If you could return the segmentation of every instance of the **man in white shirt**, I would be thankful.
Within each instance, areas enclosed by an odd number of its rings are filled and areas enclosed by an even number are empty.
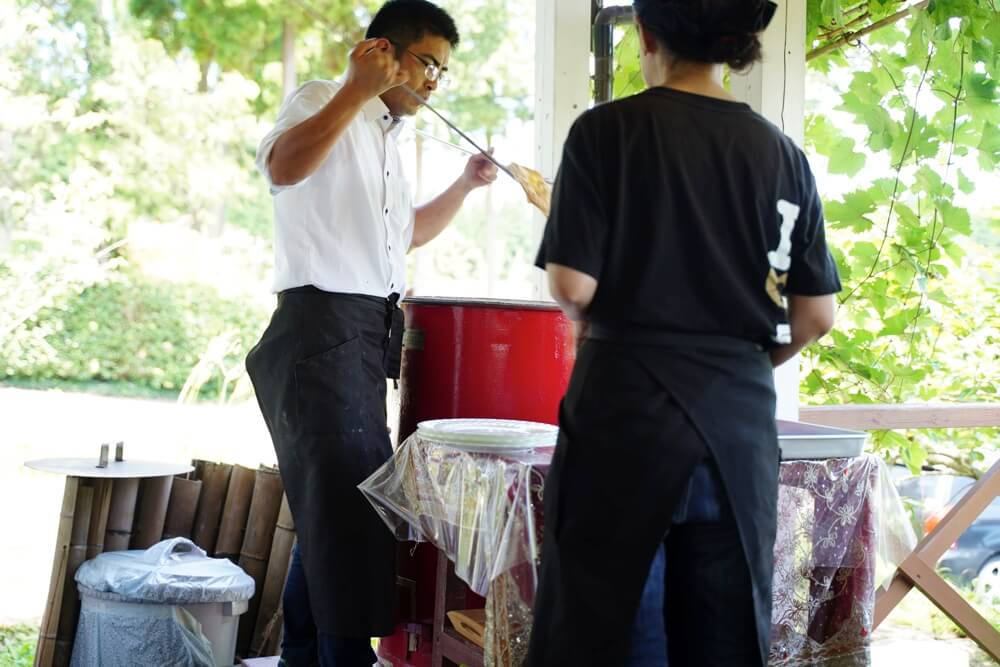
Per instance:
[[[385,419],[386,377],[398,378],[403,323],[397,300],[405,290],[405,251],[430,241],[448,225],[472,190],[495,181],[497,169],[482,155],[471,158],[463,172],[447,190],[423,206],[413,208],[395,140],[402,116],[413,115],[444,80],[450,54],[459,37],[453,21],[442,9],[425,0],[390,0],[376,14],[363,41],[352,50],[347,74],[340,81],[310,81],[284,101],[275,126],[258,147],[257,164],[275,196],[275,283],[279,304],[266,331],[247,359],[247,367],[275,447],[298,536],[284,595],[283,664],[369,667],[375,660],[369,637],[392,634],[395,591],[395,550],[393,537],[355,487],[392,455]]]

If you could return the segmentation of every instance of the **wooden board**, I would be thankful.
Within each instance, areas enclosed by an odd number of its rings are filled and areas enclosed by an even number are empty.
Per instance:
[[[455,610],[447,612],[447,616],[455,630],[463,637],[480,647],[484,647],[485,643],[485,609],[473,609],[469,610]]]

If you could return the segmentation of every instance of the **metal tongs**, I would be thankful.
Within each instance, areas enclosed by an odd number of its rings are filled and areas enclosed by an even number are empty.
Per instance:
[[[454,124],[430,105],[425,99],[404,83],[401,87],[446,124],[451,129],[464,139],[499,169],[504,172],[516,181],[519,181],[507,166],[502,164],[489,153],[481,148],[479,145]],[[452,145],[450,142],[443,142]]]
[[[521,186],[527,196],[529,202],[538,208],[545,216],[549,215],[551,196],[551,181],[545,178],[535,170],[513,163],[506,165],[502,164],[489,153],[484,150],[474,141],[434,108],[421,96],[404,84],[403,89],[420,102],[421,105],[427,108],[448,126],[471,145],[482,155]],[[471,152],[461,147],[427,133],[418,131],[419,133],[463,152]]]

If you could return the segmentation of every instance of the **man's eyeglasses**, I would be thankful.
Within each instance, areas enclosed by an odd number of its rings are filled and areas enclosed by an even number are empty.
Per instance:
[[[437,82],[439,86],[443,87],[447,86],[450,81],[448,75],[444,73],[444,69],[437,63],[432,60],[425,59],[419,55],[395,42],[390,40],[391,43],[398,47],[404,48],[405,51],[415,58],[425,66],[424,74],[427,79],[432,82]]]

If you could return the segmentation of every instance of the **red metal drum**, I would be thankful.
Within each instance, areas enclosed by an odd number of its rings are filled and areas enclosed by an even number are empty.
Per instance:
[[[415,298],[404,301],[407,329],[404,339],[399,435],[402,440],[411,434],[419,421],[446,418],[479,418],[516,419],[558,424],[558,404],[566,389],[575,356],[571,325],[555,304],[546,302]]]
[[[438,298],[410,298],[403,302],[406,318],[400,394],[399,442],[414,432],[419,421],[448,418],[482,418],[515,419],[557,424],[559,403],[565,393],[575,357],[571,324],[554,303],[544,302]],[[415,591],[401,596],[402,623],[394,636],[380,642],[378,656],[398,667],[424,667],[430,664],[424,632],[416,633],[414,629],[430,622],[433,614],[437,552],[431,545],[421,544],[412,552],[413,543],[404,543],[400,553],[399,574],[403,581],[415,582]],[[483,607],[483,600],[469,591],[467,608]]]

